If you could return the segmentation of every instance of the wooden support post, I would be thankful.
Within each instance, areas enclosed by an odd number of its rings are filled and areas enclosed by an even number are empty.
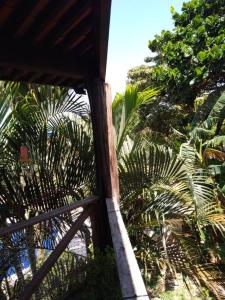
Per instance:
[[[74,236],[80,228],[86,219],[90,214],[93,207],[87,207],[81,214],[72,226],[56,247],[55,249],[50,255],[38,271],[34,276],[32,280],[26,285],[24,291],[18,300],[29,300],[34,292],[38,289],[45,276],[46,276],[59,257],[66,248]]]
[[[105,199],[110,198],[119,199],[119,186],[116,153],[114,143],[111,106],[112,102],[111,93],[109,85],[105,84],[103,80],[99,79],[96,79],[89,82],[88,89],[88,93],[90,102],[95,150],[97,185],[97,193],[100,199],[92,217],[93,238],[94,246],[103,250],[104,250],[107,245],[112,245],[111,235],[106,206]]]
[[[109,86],[99,79],[90,83],[88,91],[89,95],[92,117],[93,132],[94,136],[97,180],[97,192],[100,197],[99,206],[92,221],[94,226],[94,234],[99,238],[93,241],[98,243],[97,246],[104,248],[109,242],[106,237],[106,233],[112,240],[117,263],[117,267],[123,296],[124,299],[139,300],[145,300],[149,299],[131,244],[119,209],[119,186],[117,166],[116,152],[114,144],[114,139],[112,119],[112,100]],[[103,225],[103,215],[105,223]],[[106,198],[108,198],[106,206]],[[109,223],[111,229],[109,229]]]

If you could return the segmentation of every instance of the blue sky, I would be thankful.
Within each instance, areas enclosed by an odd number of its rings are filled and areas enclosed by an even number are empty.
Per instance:
[[[164,29],[173,29],[173,22],[171,17],[170,8],[172,4],[178,12],[180,11],[182,6],[183,0],[112,0],[111,19],[108,52],[108,57],[106,81],[111,84],[113,97],[116,92],[123,92],[125,87],[127,71],[133,67],[144,63],[144,58],[150,55],[150,52],[148,48],[148,41],[153,38],[155,34],[159,33]]]

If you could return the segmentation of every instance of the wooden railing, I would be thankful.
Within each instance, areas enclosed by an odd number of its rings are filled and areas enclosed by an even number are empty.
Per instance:
[[[118,203],[117,199],[106,199],[107,208],[112,237],[118,272],[121,288],[123,299],[136,300],[147,300],[149,299],[141,274],[140,270],[129,239],[127,231],[124,224]]]
[[[138,300],[148,300],[149,298],[142,278],[141,273],[130,242],[122,217],[117,199],[108,198],[106,200],[107,210],[113,244],[116,260],[118,272],[123,299]],[[72,211],[82,207],[83,209],[79,216],[51,253],[38,271],[34,275],[31,281],[26,285],[22,294],[19,298],[19,300],[29,300],[31,297],[38,289],[43,280],[66,248],[77,232],[81,227],[86,219],[88,218],[95,208],[95,203],[99,198],[95,196],[56,209],[42,214],[31,219],[13,224],[5,228],[0,228],[0,237],[8,235],[23,229],[61,215]]]
[[[32,280],[24,287],[24,290],[18,299],[19,300],[29,300],[32,296],[38,289],[46,275],[48,274],[53,266],[56,262],[59,257],[63,252],[66,248],[77,232],[82,226],[85,221],[90,215],[93,210],[94,204],[97,201],[98,197],[94,196],[93,197],[87,198],[83,200],[78,201],[72,204],[68,205],[43,213],[37,216],[24,221],[19,222],[0,229],[0,238],[14,233],[18,231],[51,219],[67,213],[82,207],[83,211],[73,223],[69,229],[59,242],[55,248],[37,272],[33,276]]]
[[[77,232],[81,227],[90,214],[93,208],[93,207],[89,206],[84,209],[84,210],[77,219],[71,227],[66,234],[58,244],[54,250],[34,276],[32,280],[25,287],[24,291],[18,300],[29,300],[33,294],[39,287],[45,277],[51,269],[56,262],[59,257],[66,248]]]
[[[28,220],[23,221],[13,224],[9,225],[8,227],[0,228],[0,237],[6,235],[11,234],[15,232],[30,226],[34,225],[43,221],[49,220],[49,219],[71,211],[76,209],[80,207],[86,207],[86,206],[94,203],[99,198],[96,196],[92,196],[94,197],[87,198],[83,200],[78,201],[72,204],[61,207],[41,214]]]

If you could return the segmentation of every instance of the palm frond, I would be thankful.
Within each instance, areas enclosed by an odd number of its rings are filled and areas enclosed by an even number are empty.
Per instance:
[[[198,164],[198,160],[197,153],[195,146],[194,146],[189,143],[182,143],[180,147],[180,152],[179,154],[182,159],[184,159],[184,163],[187,170],[190,174],[194,173],[196,169],[196,165]]]
[[[221,136],[216,136],[211,139],[207,140],[203,145],[207,147],[224,149],[225,147],[225,136],[223,135],[219,135]]]
[[[29,123],[35,124],[40,127],[46,125],[49,131],[53,130],[59,124],[62,119],[67,119],[70,114],[81,116],[86,115],[88,111],[86,103],[82,100],[82,96],[78,95],[74,92],[67,89],[63,89],[58,87],[52,87],[48,86],[46,87],[38,86],[34,85],[28,92],[26,96],[20,101],[17,104],[14,111],[15,117],[19,122],[23,124]]]
[[[134,122],[137,117],[137,112],[141,105],[154,101],[154,97],[157,95],[158,91],[154,89],[148,89],[142,92],[138,92],[137,87],[133,86],[126,86],[126,90],[124,95],[120,94],[117,94],[112,104],[112,108],[113,122],[115,130],[116,137],[117,153],[120,153],[120,151],[126,138],[131,132],[134,127],[135,123]]]
[[[203,159],[206,161],[210,159],[213,159],[219,161],[225,161],[225,153],[221,151],[215,149],[209,148],[207,148],[203,153]]]
[[[21,208],[37,209],[37,210],[57,207],[63,205],[68,202],[68,195],[82,197],[88,187],[89,176],[93,176],[93,166],[92,143],[90,138],[86,133],[81,126],[77,125],[73,122],[67,122],[64,126],[60,127],[48,136],[47,128],[44,128],[40,134],[36,136],[35,144],[33,141],[33,137],[27,138],[27,145],[30,155],[30,163],[19,163],[19,145],[24,139],[19,139],[16,144],[9,141],[8,147],[8,151],[13,153],[13,156],[18,158],[13,164],[2,170],[1,175],[1,204],[5,204],[17,210],[18,204]]]

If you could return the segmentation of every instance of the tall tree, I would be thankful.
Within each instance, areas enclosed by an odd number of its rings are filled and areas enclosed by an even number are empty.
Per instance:
[[[155,66],[150,74],[152,83],[162,86],[172,100],[193,103],[196,96],[204,91],[210,91],[216,88],[224,86],[225,82],[225,78],[224,74],[225,68],[225,61],[224,57],[225,53],[225,4],[223,0],[192,0],[183,4],[182,13],[177,13],[172,6],[171,11],[175,26],[174,30],[170,31],[166,30],[162,31],[160,35],[156,35],[154,39],[149,42],[149,48],[156,56],[146,58],[146,62],[153,62]]]

